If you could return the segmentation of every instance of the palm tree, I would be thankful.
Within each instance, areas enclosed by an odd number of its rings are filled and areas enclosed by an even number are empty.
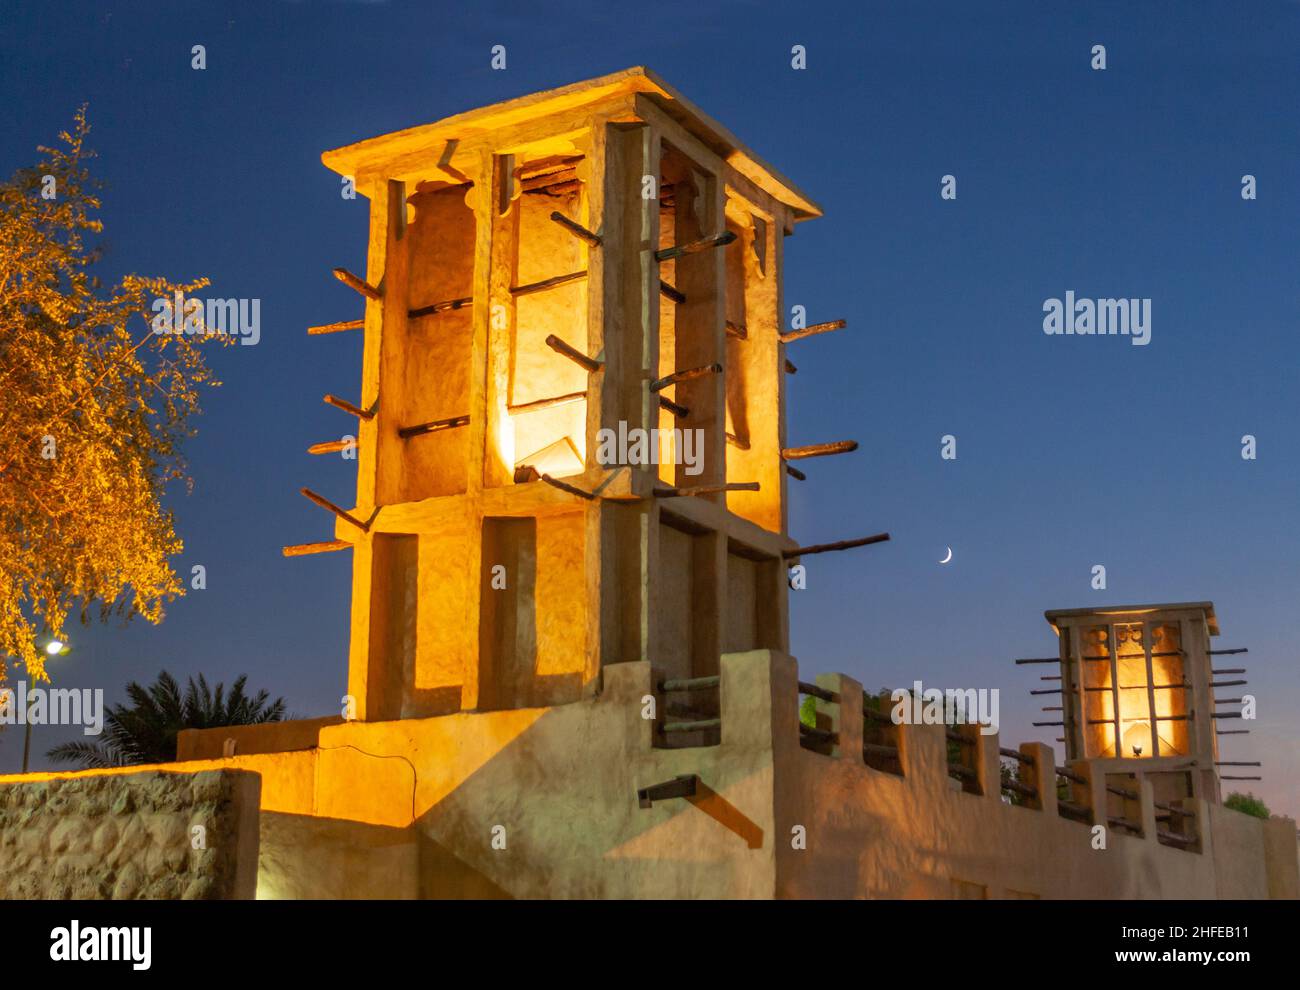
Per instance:
[[[163,670],[154,684],[145,687],[133,681],[126,688],[131,707],[118,704],[111,707],[105,717],[104,739],[101,743],[71,742],[59,745],[48,751],[47,757],[56,762],[77,764],[81,769],[89,769],[174,761],[177,753],[177,736],[181,730],[264,723],[283,720],[287,704],[282,697],[271,702],[265,689],[252,696],[245,693],[246,675],[237,677],[227,694],[221,682],[212,688],[201,673],[197,682],[191,677],[183,694],[176,679]]]

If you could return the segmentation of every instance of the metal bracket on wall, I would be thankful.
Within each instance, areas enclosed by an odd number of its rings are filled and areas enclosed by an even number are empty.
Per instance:
[[[639,807],[643,809],[651,808],[654,802],[674,798],[695,797],[699,778],[697,774],[678,775],[671,780],[637,790]]]

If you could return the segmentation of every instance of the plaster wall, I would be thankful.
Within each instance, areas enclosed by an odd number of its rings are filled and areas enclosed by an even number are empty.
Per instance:
[[[573,704],[378,722],[317,723],[314,749],[259,754],[253,732],[241,737],[241,756],[168,765],[173,779],[201,781],[213,767],[256,770],[262,779],[257,889],[258,897],[427,898],[856,898],[1240,898],[1295,897],[1299,888],[1294,823],[1284,818],[1265,822],[1195,801],[1199,852],[1158,843],[1151,785],[1143,781],[1136,815],[1144,835],[1108,829],[1105,850],[1094,848],[1092,828],[1058,816],[1054,788],[1043,789],[1043,809],[1005,805],[998,795],[998,737],[975,736],[976,794],[950,782],[942,726],[899,726],[902,776],[862,764],[861,686],[843,675],[822,675],[817,682],[839,700],[819,703],[819,721],[838,735],[826,756],[800,746],[797,664],[785,654],[761,650],[722,655],[720,745],[667,749],[655,747],[655,721],[644,717],[663,671],[639,661],[605,668],[599,694]],[[637,790],[696,774],[697,794],[639,806]],[[1036,743],[1022,748],[1046,776],[1055,781],[1051,749]],[[303,742],[303,728],[267,725],[265,743]],[[208,752],[219,729],[185,735],[182,753]],[[83,783],[121,771],[37,776]],[[139,865],[166,861],[147,847],[124,857]],[[28,778],[0,778],[0,795],[20,793]],[[173,884],[145,891],[147,896],[181,896]],[[1076,788],[1075,799],[1088,801],[1096,785]]]
[[[978,781],[970,794],[949,778],[943,725],[902,725],[898,729],[903,775],[866,767],[861,758],[861,684],[840,675],[823,675],[818,682],[837,693],[845,707],[819,702],[819,714],[841,734],[832,756],[802,750],[792,730],[783,728],[773,742],[777,770],[776,815],[779,838],[798,825],[806,830],[806,850],[794,850],[788,841],[778,843],[777,897],[1136,899],[1268,898],[1295,881],[1296,865],[1283,851],[1270,855],[1266,835],[1295,829],[1289,818],[1264,822],[1203,801],[1188,802],[1196,811],[1199,852],[1159,843],[1151,783],[1140,782],[1140,807],[1130,810],[1143,827],[1140,836],[1109,826],[1099,849],[1092,825],[1061,817],[1056,810],[1053,750],[1038,743],[1020,750],[1036,758],[1037,790],[1047,796],[1042,809],[1007,804],[1000,796],[998,736],[976,736]],[[788,675],[772,674],[775,686],[788,685],[780,709],[793,704]],[[1097,793],[1092,807],[1106,806],[1100,782],[1088,789]],[[775,657],[777,670],[788,661]],[[1086,772],[1086,762],[1070,766]]]

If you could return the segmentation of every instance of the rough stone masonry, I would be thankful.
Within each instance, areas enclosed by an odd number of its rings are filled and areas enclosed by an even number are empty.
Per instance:
[[[210,770],[197,773],[133,772],[71,777],[41,775],[43,779],[0,786],[0,899],[206,899],[253,898],[256,885],[260,780],[257,774],[235,770]]]

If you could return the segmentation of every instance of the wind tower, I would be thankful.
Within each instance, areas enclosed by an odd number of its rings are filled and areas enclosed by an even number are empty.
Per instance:
[[[662,682],[716,676],[721,654],[763,648],[788,651],[787,562],[801,552],[786,530],[787,479],[805,477],[790,461],[855,449],[852,440],[791,447],[786,443],[784,381],[795,369],[784,354],[788,341],[843,327],[843,320],[783,330],[782,244],[798,223],[822,214],[817,205],[649,70],[635,69],[501,103],[326,152],[322,160],[370,200],[370,226],[365,278],[338,268],[335,275],[364,298],[364,318],[310,329],[313,334],[364,330],[361,389],[356,403],[330,395],[324,400],[356,419],[358,477],[354,507],[345,509],[305,488],[303,493],[336,516],[335,540],[284,548],[287,555],[351,548],[353,564],[349,689],[361,720],[379,720],[570,703],[598,691],[602,665],[650,659]],[[694,464],[640,463],[632,437],[653,430],[699,430]],[[601,446],[627,437],[612,463],[602,463]],[[883,535],[806,550],[838,549],[888,538]],[[312,450],[338,451],[343,440],[319,444]]]
[[[1259,779],[1232,775],[1220,778],[1219,766],[1259,766],[1255,763],[1219,760],[1218,737],[1248,730],[1218,727],[1241,715],[1239,691],[1222,691],[1247,683],[1231,676],[1244,673],[1244,668],[1214,667],[1214,657],[1244,653],[1244,649],[1211,649],[1211,638],[1220,632],[1213,602],[1184,603],[1055,610],[1044,613],[1059,637],[1060,720],[1034,724],[1062,726],[1067,760],[1089,760],[1107,778],[1142,776],[1152,781],[1157,801],[1168,802],[1190,797],[1220,802],[1220,780]],[[1054,657],[1020,662],[1058,662]],[[1042,695],[1059,690],[1046,688],[1033,692]]]

